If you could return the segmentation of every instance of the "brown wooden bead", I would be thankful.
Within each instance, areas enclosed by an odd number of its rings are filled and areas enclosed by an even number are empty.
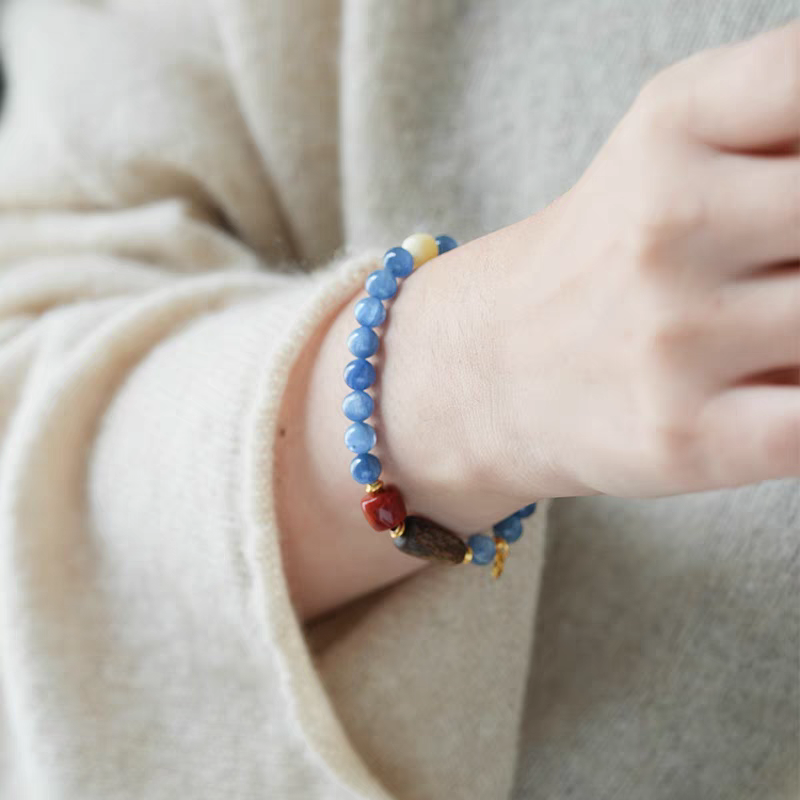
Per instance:
[[[424,517],[408,516],[405,520],[405,530],[402,536],[393,539],[396,546],[408,555],[429,560],[459,564],[463,562],[467,551],[467,545],[458,535]]]

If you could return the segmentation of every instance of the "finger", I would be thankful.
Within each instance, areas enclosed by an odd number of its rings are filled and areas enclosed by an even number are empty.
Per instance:
[[[752,156],[725,154],[712,160],[709,173],[704,176],[706,199],[704,205],[709,208],[715,224],[705,226],[704,232],[717,257],[734,273],[758,269],[771,264],[800,260],[800,158],[793,156],[764,158]]]
[[[735,282],[724,287],[712,296],[710,306],[705,312],[707,331],[702,344],[691,351],[694,368],[709,379],[730,385],[752,375],[800,365],[800,267],[792,273],[782,273],[767,277]]]
[[[800,388],[780,386],[749,386],[728,390],[717,396],[707,406],[701,419],[706,467],[709,477],[716,487],[740,485],[772,479],[800,476]]]
[[[703,52],[666,71],[665,77],[672,73],[674,97],[685,114],[685,122],[691,134],[703,141],[723,149],[754,150],[784,145],[800,140],[800,22],[797,21],[742,42]]]

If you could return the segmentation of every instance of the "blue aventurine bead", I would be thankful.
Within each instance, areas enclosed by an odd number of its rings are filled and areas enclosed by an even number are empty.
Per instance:
[[[363,359],[373,355],[377,351],[379,344],[379,336],[369,327],[362,326],[352,331],[347,340],[347,344],[350,351],[353,355]]]
[[[471,549],[473,554],[472,564],[481,565],[491,564],[494,559],[496,551],[495,541],[490,537],[482,534],[474,534],[468,538],[467,543]]]
[[[449,236],[445,235],[436,236],[436,243],[438,248],[438,252],[440,255],[451,250],[456,248],[458,246],[456,240]]]
[[[377,457],[369,453],[357,455],[351,462],[350,469],[352,477],[359,483],[364,484],[368,484],[377,480],[381,473],[382,469],[381,463]]]
[[[366,281],[365,286],[367,293],[373,297],[383,300],[390,298],[397,292],[397,283],[396,279],[388,269],[381,269],[375,271],[369,275]]]
[[[535,511],[537,506],[536,502],[525,506],[516,513],[522,518],[526,518],[532,515]]]
[[[380,325],[385,321],[386,315],[386,311],[380,300],[375,297],[366,297],[359,300],[355,307],[355,319],[363,326],[373,327]]]
[[[353,452],[359,454],[366,453],[374,447],[376,443],[376,434],[374,429],[371,425],[358,421],[352,423],[346,430],[344,437],[345,443],[348,449]]]
[[[493,530],[496,536],[505,540],[510,543],[517,541],[522,534],[522,524],[521,517],[516,513],[493,525]]]
[[[374,403],[372,397],[363,391],[357,390],[348,394],[344,399],[342,405],[342,409],[346,417],[352,421],[362,421],[367,418],[372,414],[374,407]]]
[[[413,270],[413,257],[410,252],[401,247],[394,247],[387,251],[383,260],[384,267],[390,271],[392,275],[398,278],[404,278],[411,274]]]
[[[376,373],[373,365],[368,361],[362,358],[352,360],[348,363],[344,371],[344,379],[347,386],[352,389],[359,390],[363,390],[371,386],[376,381]]]

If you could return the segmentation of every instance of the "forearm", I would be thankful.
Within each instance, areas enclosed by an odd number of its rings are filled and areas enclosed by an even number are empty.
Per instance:
[[[275,495],[277,512],[283,537],[282,546],[285,569],[294,604],[303,618],[314,616],[420,568],[423,564],[396,552],[389,539],[372,530],[364,519],[359,505],[364,490],[350,477],[348,452],[343,443],[344,422],[341,412],[341,402],[346,391],[341,373],[348,359],[345,338],[351,328],[354,301],[350,301],[316,333],[295,364],[282,404],[276,447]]]

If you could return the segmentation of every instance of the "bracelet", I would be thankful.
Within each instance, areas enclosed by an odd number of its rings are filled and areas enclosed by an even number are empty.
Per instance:
[[[366,392],[376,381],[375,367],[368,359],[377,352],[380,340],[374,329],[386,321],[386,309],[383,302],[394,297],[399,283],[424,263],[456,247],[458,243],[451,237],[416,233],[405,239],[400,247],[391,248],[384,255],[382,268],[370,273],[365,284],[367,295],[355,305],[355,318],[360,325],[348,335],[347,345],[354,358],[344,369],[344,381],[352,391],[344,398],[342,409],[350,424],[344,435],[346,447],[355,454],[350,466],[351,475],[359,483],[364,484],[367,493],[360,504],[369,524],[376,530],[389,531],[394,544],[405,553],[420,558],[454,564],[492,565],[492,575],[496,578],[502,574],[511,544],[519,539],[523,532],[522,520],[535,512],[535,501],[495,524],[491,536],[478,533],[471,535],[466,542],[457,534],[426,518],[407,515],[403,496],[397,487],[384,485],[380,478],[382,467],[380,460],[370,452],[377,440],[375,428],[364,421],[374,413],[374,398]]]

